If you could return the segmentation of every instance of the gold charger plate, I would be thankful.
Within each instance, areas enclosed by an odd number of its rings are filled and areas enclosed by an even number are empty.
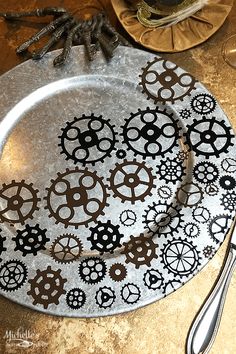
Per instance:
[[[115,12],[119,20],[124,28],[134,40],[145,47],[155,51],[164,52],[179,52],[193,47],[204,42],[210,37],[222,26],[230,11],[233,5],[233,0],[210,0],[209,4],[189,18],[171,27],[163,28],[148,28],[139,23],[136,16],[136,10],[129,5],[125,0],[111,0]]]

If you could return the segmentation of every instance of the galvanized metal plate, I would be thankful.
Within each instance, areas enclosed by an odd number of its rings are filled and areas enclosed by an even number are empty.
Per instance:
[[[23,305],[51,314],[84,317],[104,316],[128,311],[151,303],[167,295],[180,287],[202,269],[223,241],[234,215],[236,175],[235,140],[233,131],[227,118],[214,97],[190,75],[173,63],[139,50],[121,47],[109,64],[99,53],[94,63],[87,63],[83,47],[75,47],[69,64],[62,69],[54,68],[51,63],[57,52],[53,52],[40,62],[28,61],[0,77],[1,93],[0,144],[2,152],[0,164],[0,291],[2,295]]]

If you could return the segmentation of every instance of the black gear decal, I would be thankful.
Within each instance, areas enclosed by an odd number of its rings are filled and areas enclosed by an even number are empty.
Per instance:
[[[1,265],[0,270],[0,288],[4,290],[5,291],[9,292],[17,290],[21,287],[22,287],[25,282],[27,278],[28,271],[26,265],[22,262],[18,260],[10,260]]]
[[[134,115],[132,112],[130,118],[125,119],[126,122],[123,127],[123,131],[122,135],[124,140],[123,142],[127,145],[128,149],[133,151],[134,155],[141,155],[144,159],[147,157],[151,157],[154,159],[161,154],[162,158],[168,152],[172,151],[173,147],[177,145],[177,141],[179,137],[179,130],[181,129],[178,125],[178,121],[173,117],[173,113],[168,113],[166,109],[162,110],[157,107],[154,109],[147,108],[146,110],[139,110]]]
[[[134,225],[137,219],[137,217],[135,213],[131,210],[124,210],[120,215],[119,220],[120,218],[120,222],[125,226],[128,227]]]
[[[139,288],[136,284],[130,283],[126,283],[122,288],[121,292],[121,296],[124,302],[128,304],[133,304],[138,302],[141,296],[141,292]]]
[[[125,279],[127,275],[127,271],[126,267],[123,264],[119,263],[115,263],[110,267],[109,271],[109,275],[112,280],[116,282],[119,282]]]
[[[181,285],[182,284],[180,280],[177,280],[176,279],[168,281],[164,284],[163,289],[163,293],[165,296],[174,291],[178,289]]]
[[[91,250],[96,250],[100,252],[101,255],[105,252],[113,253],[115,249],[116,249],[122,246],[121,245],[120,241],[123,236],[119,231],[119,225],[112,225],[110,220],[109,220],[105,223],[101,223],[103,222],[98,221],[98,224],[94,227],[90,227],[91,234],[88,238],[88,240],[92,243]]]
[[[167,183],[171,183],[175,184],[177,181],[181,181],[186,174],[185,171],[185,167],[181,161],[173,160],[169,158],[165,159],[167,160],[161,160],[160,163],[160,167],[159,165],[157,166],[158,170],[159,178]]]
[[[50,250],[51,255],[54,260],[59,263],[69,263],[75,261],[79,259],[83,250],[83,246],[81,240],[76,236],[72,234],[63,234],[56,238],[53,243]]]
[[[114,302],[116,297],[115,295],[115,291],[109,287],[104,286],[104,287],[99,288],[99,289],[96,293],[95,300],[97,304],[100,308],[108,308],[112,306]]]
[[[141,80],[140,84],[144,90],[142,92],[146,94],[148,99],[152,99],[155,104],[159,101],[163,103],[163,104],[167,102],[173,103],[178,100],[183,100],[185,96],[190,95],[195,88],[196,81],[194,77],[187,73],[179,73],[179,69],[177,65],[161,58],[156,57],[153,61],[149,62],[148,60],[146,68],[142,68],[143,72],[140,76]]]
[[[4,242],[6,241],[6,237],[3,237],[1,234],[2,230],[0,229],[0,257],[1,255],[2,253],[7,250],[5,246],[4,248]],[[0,262],[2,261],[1,256],[0,258]]]
[[[197,206],[199,207],[194,208],[192,212],[193,218],[193,219],[199,223],[205,223],[209,221],[211,214],[210,216],[210,211],[206,208],[202,206]]]
[[[173,193],[171,188],[168,186],[165,185],[161,186],[159,189],[158,187],[157,193],[160,198],[165,200],[170,198],[171,197]]]
[[[181,117],[181,118],[186,119],[187,119],[191,117],[191,111],[188,109],[182,109],[179,113]]]
[[[221,165],[224,171],[228,173],[234,173],[236,170],[236,159],[230,158],[225,158],[221,163]]]
[[[185,144],[189,145],[189,150],[193,150],[197,156],[202,155],[206,157],[207,159],[211,156],[219,157],[221,153],[228,153],[228,147],[233,145],[232,141],[231,141],[234,136],[231,132],[231,127],[226,127],[224,120],[217,121],[215,117],[208,118],[204,117],[202,120],[194,120],[192,125],[187,125],[188,130],[184,134],[186,138]]]
[[[216,106],[216,101],[213,96],[210,95],[205,93],[203,93],[195,96],[191,101],[191,108],[197,113],[203,115],[211,113],[215,110]]]
[[[117,149],[116,155],[118,159],[124,159],[126,157],[126,153],[127,154],[125,150],[121,149],[119,149],[118,151]]]
[[[129,201],[133,204],[138,200],[143,201],[147,195],[152,195],[151,191],[155,186],[153,182],[156,177],[152,173],[152,168],[147,167],[144,163],[140,163],[135,160],[131,161],[124,160],[124,162],[119,164],[117,162],[114,170],[110,170],[111,175],[109,179],[108,179],[110,186],[109,188],[113,190],[114,196],[120,198],[122,202]]]
[[[192,207],[197,205],[202,201],[203,197],[203,192],[201,188],[196,184],[194,183],[185,183],[179,188],[178,189],[176,194],[176,198],[179,204],[180,204],[186,207]]]
[[[236,184],[235,178],[229,175],[225,175],[220,178],[219,183],[222,188],[226,190],[231,190],[235,188]]]
[[[110,125],[110,120],[105,120],[100,116],[94,116],[94,114],[87,116],[83,114],[81,118],[76,118],[76,116],[72,122],[67,122],[66,127],[62,129],[62,135],[59,137],[61,141],[59,145],[62,149],[61,154],[66,154],[66,160],[72,159],[76,163],[82,163],[83,165],[90,164],[94,165],[95,163],[99,161],[103,162],[106,157],[111,156],[111,153],[114,148],[116,141],[116,133],[114,131],[114,126]]]
[[[221,244],[224,240],[227,235],[227,233],[229,230],[231,222],[231,217],[227,215],[222,214],[217,216],[216,216],[212,219],[210,221],[208,225],[208,231],[210,236],[217,244],[219,243]]]
[[[23,230],[18,230],[17,232],[17,236],[11,239],[15,242],[16,246],[14,250],[14,251],[18,251],[17,250],[22,252],[22,256],[24,257],[29,254],[33,254],[35,257],[39,251],[44,250],[46,249],[45,244],[50,240],[46,235],[47,230],[45,229],[41,229],[37,223],[35,226],[31,226],[27,224]]]
[[[154,202],[146,211],[145,209],[145,214],[143,215],[145,227],[149,229],[152,232],[158,235],[168,236],[169,235],[173,235],[174,232],[178,232],[178,230],[181,226],[183,213],[182,215],[178,206],[173,206],[172,204],[162,203],[158,204]]]
[[[59,305],[59,297],[67,292],[64,289],[64,285],[67,281],[67,279],[62,278],[61,273],[61,269],[57,269],[55,272],[49,265],[45,270],[41,271],[38,269],[34,278],[29,280],[30,286],[30,290],[26,293],[33,297],[33,305],[39,304],[43,305],[44,309],[47,309],[50,304]]]
[[[188,151],[182,150],[184,151],[180,151],[176,156],[176,160],[178,161],[182,161],[182,162],[189,159],[190,153]]]
[[[210,259],[213,257],[216,251],[214,247],[213,246],[209,246],[209,245],[205,247],[204,246],[203,253],[204,257]]]
[[[211,183],[211,184],[206,185],[205,190],[206,194],[211,195],[209,196],[214,196],[218,194],[219,190],[218,186],[215,184]]]
[[[229,192],[225,194],[222,194],[222,198],[220,199],[221,201],[221,205],[223,205],[224,209],[227,211],[233,212],[235,210],[236,206],[236,193],[233,191]]]
[[[39,209],[37,205],[40,200],[37,196],[38,190],[33,188],[33,184],[27,184],[24,179],[20,182],[16,182],[14,179],[9,185],[3,184],[0,193],[0,203],[1,207],[0,214],[0,222],[7,222],[12,224],[17,223],[24,224],[27,219],[33,219],[33,215],[35,211]]]
[[[99,282],[105,277],[106,273],[106,263],[101,258],[97,257],[90,257],[85,259],[81,262],[81,263],[79,267],[79,273],[82,280],[87,283],[91,284],[95,284]]]
[[[193,170],[193,174],[196,180],[201,183],[206,184],[210,184],[214,182],[218,179],[219,173],[218,169],[213,163],[206,161],[202,161],[195,165],[194,169]]]
[[[152,269],[148,269],[144,275],[143,282],[144,280],[144,285],[153,290],[160,289],[161,289],[164,283],[164,279],[162,275],[159,271],[160,270]]]
[[[158,246],[154,243],[152,238],[150,236],[148,237],[143,234],[139,234],[141,235],[137,237],[132,236],[131,234],[130,239],[128,242],[124,242],[123,244],[124,248],[121,254],[125,254],[126,258],[125,262],[134,264],[136,269],[137,269],[141,266],[145,265],[150,266],[153,259],[157,258],[156,250]]]
[[[199,229],[198,225],[194,224],[196,223],[191,222],[187,223],[184,227],[184,232],[187,237],[194,238],[198,237],[200,233],[200,229]]]
[[[185,276],[189,276],[189,275],[194,273],[200,264],[201,256],[200,258],[199,253],[196,248],[191,241],[184,240],[180,238],[179,239],[175,239],[166,243],[161,251],[162,258],[161,263],[163,263],[163,267],[167,269],[168,273],[172,273],[181,277]]]
[[[56,223],[63,223],[65,227],[72,226],[77,229],[80,225],[88,226],[88,223],[92,221],[96,221],[99,215],[104,215],[103,209],[109,204],[106,203],[108,195],[106,191],[106,187],[103,182],[103,178],[97,176],[96,172],[91,172],[86,168],[82,170],[77,167],[73,170],[68,169],[63,173],[58,173],[58,177],[54,180],[51,180],[52,184],[49,188],[46,188],[48,192],[47,197],[43,198],[47,201],[47,205],[45,208],[50,212],[49,217],[54,217]]]
[[[67,304],[70,308],[75,310],[80,308],[85,304],[86,298],[85,292],[79,288],[74,288],[70,290],[69,290],[66,295],[66,300]]]

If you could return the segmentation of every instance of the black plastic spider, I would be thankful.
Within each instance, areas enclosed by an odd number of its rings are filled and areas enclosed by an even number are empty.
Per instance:
[[[47,34],[51,34],[51,37],[44,47],[36,52],[32,52],[32,58],[36,60],[42,58],[48,51],[48,50],[60,40],[62,36],[66,37],[63,50],[54,60],[54,66],[59,66],[64,64],[67,60],[73,44],[84,44],[86,49],[87,54],[89,61],[93,60],[97,51],[101,48],[106,58],[108,59],[112,58],[114,51],[119,44],[130,46],[129,42],[113,28],[104,12],[100,12],[87,20],[77,19],[64,8],[54,7],[47,7],[27,12],[16,13],[10,12],[4,13],[0,13],[0,16],[8,20],[15,20],[24,17],[42,17],[50,15],[54,16],[53,20],[16,49],[17,54],[24,52],[34,43],[38,41]]]

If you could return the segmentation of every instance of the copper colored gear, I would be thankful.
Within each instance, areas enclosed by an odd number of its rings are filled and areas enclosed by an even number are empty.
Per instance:
[[[117,162],[115,169],[110,171],[111,174],[108,180],[110,183],[110,188],[113,192],[115,197],[121,198],[122,203],[129,201],[133,204],[139,200],[143,201],[147,195],[152,195],[151,191],[155,186],[153,182],[156,177],[152,175],[152,168],[147,167],[144,163],[140,163],[135,160],[129,161],[128,162],[125,158],[124,162],[119,164]],[[122,180],[117,181],[117,176],[122,176]],[[144,191],[143,189],[140,194],[140,186],[143,186]],[[131,172],[131,169],[135,167],[135,170]],[[145,174],[145,180],[142,174]],[[122,188],[122,192],[118,189]],[[135,191],[137,187],[138,192]]]
[[[27,219],[33,219],[33,213],[39,209],[37,205],[40,200],[37,195],[39,191],[33,188],[33,183],[28,184],[23,180],[19,182],[13,181],[8,185],[4,183],[0,192],[0,201],[1,205],[0,216],[0,222],[7,222],[12,224],[17,223],[24,224]]]
[[[103,209],[108,205],[106,202],[109,195],[106,191],[106,187],[103,181],[103,177],[97,176],[96,172],[90,172],[87,168],[81,169],[76,167],[72,170],[66,169],[65,173],[57,173],[58,177],[54,180],[51,180],[52,184],[49,188],[46,188],[48,192],[47,196],[44,198],[47,202],[47,206],[45,208],[50,212],[49,217],[54,217],[56,224],[61,223],[65,225],[65,227],[72,226],[77,229],[80,225],[84,225],[87,227],[91,221],[96,221],[99,215],[104,215]],[[69,214],[63,219],[61,215],[63,208]],[[96,205],[98,209],[94,210],[90,209],[89,204]],[[74,179],[72,185],[70,179],[73,179],[73,174],[76,175],[76,184]],[[60,191],[60,185],[64,186],[64,190]],[[57,202],[57,206],[53,206],[53,200]]]
[[[59,305],[59,299],[61,295],[67,293],[64,289],[64,285],[67,281],[66,279],[62,278],[61,274],[61,270],[59,269],[55,271],[51,269],[51,266],[48,266],[46,270],[42,271],[38,269],[34,278],[29,280],[31,287],[30,291],[27,292],[27,294],[32,296],[34,300],[33,301],[33,305],[39,304],[43,305],[44,309],[47,309],[50,304]]]
[[[127,275],[127,271],[126,267],[123,264],[119,263],[115,263],[110,267],[109,271],[109,275],[113,281],[118,282],[120,282],[125,279]]]
[[[193,76],[188,73],[183,73],[179,74],[179,69],[177,65],[170,62],[159,57],[155,57],[153,61],[148,61],[146,67],[142,68],[143,72],[140,76],[141,80],[140,84],[144,90],[142,92],[147,95],[147,99],[152,99],[154,103],[161,102],[164,104],[167,102],[173,103],[178,100],[183,100],[186,95],[190,96],[192,91],[196,89],[195,84],[196,80]],[[160,69],[161,65],[163,67]]]
[[[157,258],[156,250],[158,246],[154,243],[152,238],[150,237],[145,236],[144,234],[140,234],[140,236],[136,237],[131,235],[129,241],[124,243],[123,242],[124,250],[120,253],[125,255],[126,257],[125,263],[133,263],[134,265],[137,270],[140,266],[145,265],[150,266],[153,259]]]
[[[51,247],[51,248],[50,252],[52,257],[56,262],[61,263],[70,263],[80,258],[83,248],[82,242],[81,242],[79,238],[72,234],[63,234],[56,238]]]

